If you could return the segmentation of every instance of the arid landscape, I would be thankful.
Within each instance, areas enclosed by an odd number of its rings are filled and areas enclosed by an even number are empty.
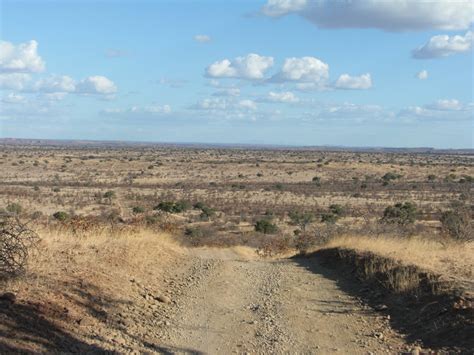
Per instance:
[[[20,140],[2,140],[0,148],[0,177],[1,241],[0,352],[5,353],[71,352],[154,353],[329,353],[362,354],[399,353],[472,353],[474,272],[473,211],[474,154],[469,150],[290,148],[276,147],[135,144]]]

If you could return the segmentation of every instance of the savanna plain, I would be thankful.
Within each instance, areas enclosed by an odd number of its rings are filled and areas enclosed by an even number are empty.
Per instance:
[[[474,319],[473,298],[474,254],[473,217],[474,156],[472,151],[400,150],[369,149],[362,150],[158,145],[80,142],[2,141],[0,145],[0,345],[1,353],[169,353],[251,354],[258,353],[426,354],[471,353],[473,349]]]

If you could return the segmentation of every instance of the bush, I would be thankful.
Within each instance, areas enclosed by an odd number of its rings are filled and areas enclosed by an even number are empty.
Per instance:
[[[116,195],[117,194],[113,191],[108,191],[104,193],[103,196],[104,198],[111,199],[115,197]]]
[[[201,220],[208,220],[215,215],[215,211],[213,209],[206,206],[203,206],[201,209],[202,212],[201,212],[200,216]]]
[[[398,203],[393,206],[388,206],[385,210],[382,218],[382,222],[403,225],[413,224],[417,217],[417,211],[416,207],[413,203],[409,202],[403,203]]]
[[[19,215],[22,211],[23,210],[22,206],[18,203],[11,203],[7,205],[6,210],[11,213],[17,215]]]
[[[291,223],[300,227],[303,233],[307,232],[306,231],[306,227],[313,221],[314,217],[313,213],[307,212],[303,212],[291,211],[288,215],[291,221]]]
[[[159,210],[170,213],[180,213],[185,211],[191,207],[190,203],[187,201],[177,201],[179,202],[163,201],[165,202],[160,202],[156,207],[155,205],[154,210]]]
[[[278,232],[278,227],[269,220],[267,219],[260,219],[262,220],[258,220],[255,224],[255,231],[265,234],[274,234]]]
[[[335,215],[339,216],[339,217],[343,215],[345,211],[343,206],[342,206],[338,204],[331,204],[329,207],[330,212]]]
[[[62,221],[62,222],[67,220],[70,217],[68,213],[63,211],[58,211],[53,214],[53,217],[57,220]]]
[[[402,175],[391,172],[389,172],[382,176],[382,180],[386,181],[384,182],[389,182],[389,181],[398,179],[402,177]]]
[[[327,223],[328,224],[332,224],[336,223],[339,218],[339,216],[335,214],[331,213],[323,213],[321,216],[321,222]]]
[[[135,206],[132,208],[132,212],[135,214],[140,214],[145,212],[145,208],[140,206]]]
[[[470,241],[474,239],[472,222],[470,217],[469,212],[466,208],[457,208],[453,210],[445,211],[441,216],[440,221],[442,225],[442,228],[445,234],[454,240],[464,242]]]
[[[17,217],[2,215],[0,218],[0,278],[4,279],[16,276],[24,271],[31,249],[36,245],[39,240],[39,236],[34,232],[21,223]]]

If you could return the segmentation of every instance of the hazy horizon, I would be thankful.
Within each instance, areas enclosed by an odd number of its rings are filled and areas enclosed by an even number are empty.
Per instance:
[[[462,149],[473,148],[474,99],[473,94],[473,30],[474,8],[469,0],[449,1],[392,0],[381,2],[362,0],[335,3],[327,0],[276,0],[220,2],[203,0],[198,2],[178,1],[26,1],[2,0],[0,10],[0,137],[42,139],[111,140],[179,143],[276,145],[291,146],[403,147],[424,147]]]

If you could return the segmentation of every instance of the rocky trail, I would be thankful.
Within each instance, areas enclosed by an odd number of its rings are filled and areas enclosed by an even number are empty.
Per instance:
[[[318,264],[317,260],[303,259],[291,259],[269,260],[243,258],[229,250],[199,250],[184,264],[176,265],[172,274],[165,276],[163,280],[166,289],[157,297],[157,290],[148,290],[134,280],[137,290],[142,296],[141,302],[125,310],[122,314],[127,331],[111,338],[120,351],[146,350],[167,353],[245,354],[260,353],[322,353],[371,354],[407,352],[411,350],[402,337],[390,328],[388,317],[376,311],[339,289],[336,282],[326,274],[331,271]]]

